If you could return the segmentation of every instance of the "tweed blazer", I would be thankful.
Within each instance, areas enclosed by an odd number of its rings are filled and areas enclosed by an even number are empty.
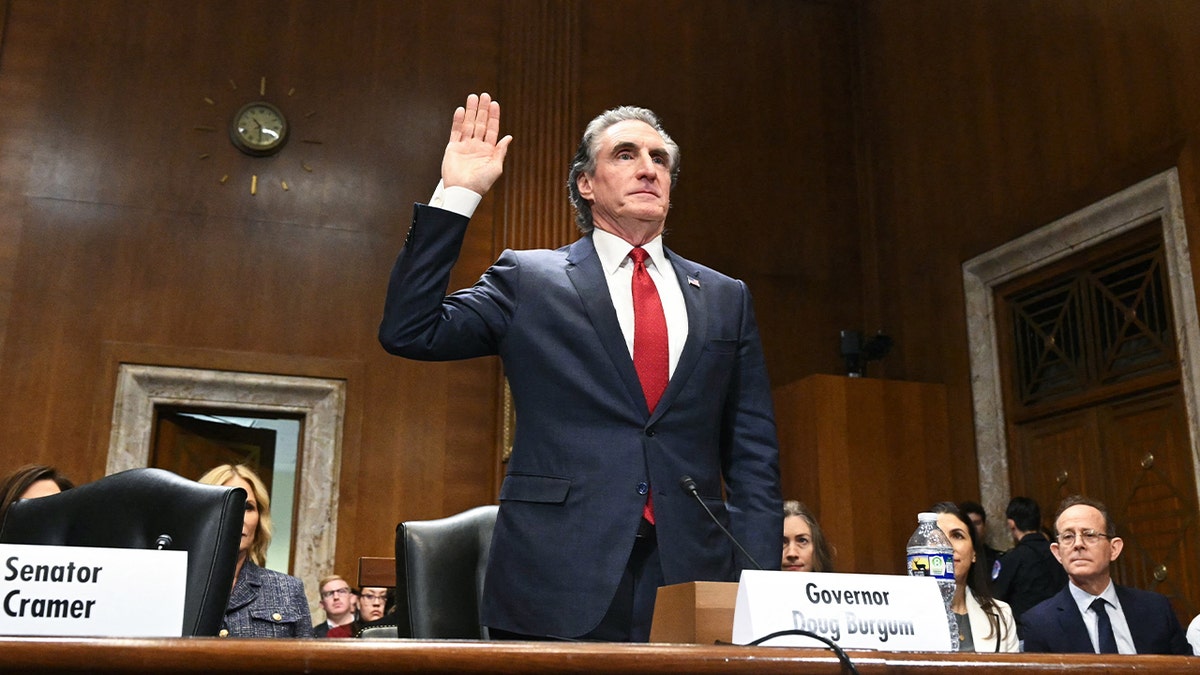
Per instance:
[[[221,636],[238,637],[313,637],[312,621],[302,580],[276,571],[260,568],[248,559],[243,566],[232,590],[225,614]]]

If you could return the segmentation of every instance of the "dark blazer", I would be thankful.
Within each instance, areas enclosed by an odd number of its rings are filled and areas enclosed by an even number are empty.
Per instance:
[[[297,578],[272,570],[260,568],[248,559],[243,566],[232,590],[225,615],[221,635],[232,637],[312,637],[313,633],[310,613],[302,582]]]
[[[1131,632],[1138,654],[1192,655],[1192,651],[1169,600],[1161,594],[1116,585],[1116,592]],[[1024,652],[1075,653],[1095,653],[1081,613],[1072,596],[1069,585],[1057,594],[1027,611],[1022,617],[1024,628]]]
[[[1065,587],[1068,578],[1062,565],[1054,556],[1050,549],[1050,543],[1046,536],[1039,532],[1032,532],[1025,535],[1015,547],[998,560],[999,572],[992,584],[993,596],[1010,604],[1020,627],[1021,615],[1037,604],[1049,598]]]
[[[692,476],[705,503],[766,569],[779,569],[782,521],[777,444],[770,390],[750,296],[744,284],[667,251],[685,298],[690,332],[677,367],[656,410],[650,415],[590,236],[557,250],[505,251],[474,287],[444,296],[466,231],[467,219],[442,209],[416,205],[413,225],[392,273],[379,340],[390,353],[414,359],[445,360],[499,354],[518,412],[514,448],[502,489],[481,611],[484,625],[527,635],[580,636],[595,627],[608,607],[630,555],[641,518],[647,484],[652,486],[662,568],[666,584],[700,580],[735,580],[746,565],[697,501],[680,487],[681,476]]]

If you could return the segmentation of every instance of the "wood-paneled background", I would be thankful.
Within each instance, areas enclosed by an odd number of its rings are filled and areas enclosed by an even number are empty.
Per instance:
[[[773,383],[780,387],[814,373],[840,373],[839,329],[885,330],[896,338],[895,351],[867,375],[946,384],[952,456],[926,456],[945,474],[944,490],[921,501],[978,497],[961,274],[961,262],[1172,165],[1179,164],[1189,221],[1196,227],[1195,142],[1200,104],[1200,5],[1186,0],[1014,2],[1010,0],[502,1],[276,0],[5,0],[0,34],[0,471],[31,460],[57,465],[79,482],[103,475],[111,414],[114,354],[148,356],[158,363],[342,378],[348,383],[336,569],[350,575],[359,555],[390,555],[398,520],[441,516],[493,500],[498,479],[500,387],[496,360],[427,365],[388,357],[374,339],[388,273],[415,202],[433,190],[451,113],[467,92],[488,90],[504,104],[504,127],[516,136],[505,176],[475,218],[453,282],[467,286],[505,246],[559,246],[574,238],[563,187],[567,163],[586,120],[613,104],[634,103],[656,109],[684,151],[667,240],[678,251],[747,281],[753,291]],[[223,125],[241,103],[258,97],[265,78],[266,97],[283,103],[295,135],[276,158],[246,158],[229,145]]]

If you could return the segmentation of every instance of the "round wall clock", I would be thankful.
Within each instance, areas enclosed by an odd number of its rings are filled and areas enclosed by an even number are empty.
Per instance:
[[[288,134],[288,124],[285,116],[278,107],[263,101],[255,101],[242,106],[232,118],[229,131],[232,143],[242,152],[254,156],[268,156],[277,153],[285,144]]]

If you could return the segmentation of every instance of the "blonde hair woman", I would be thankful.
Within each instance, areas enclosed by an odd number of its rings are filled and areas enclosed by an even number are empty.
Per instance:
[[[244,517],[233,586],[227,606],[221,637],[312,637],[312,622],[302,580],[265,568],[267,551],[271,538],[270,499],[265,485],[253,470],[243,465],[225,464],[208,471],[199,481],[206,484],[243,488],[247,494]]]

